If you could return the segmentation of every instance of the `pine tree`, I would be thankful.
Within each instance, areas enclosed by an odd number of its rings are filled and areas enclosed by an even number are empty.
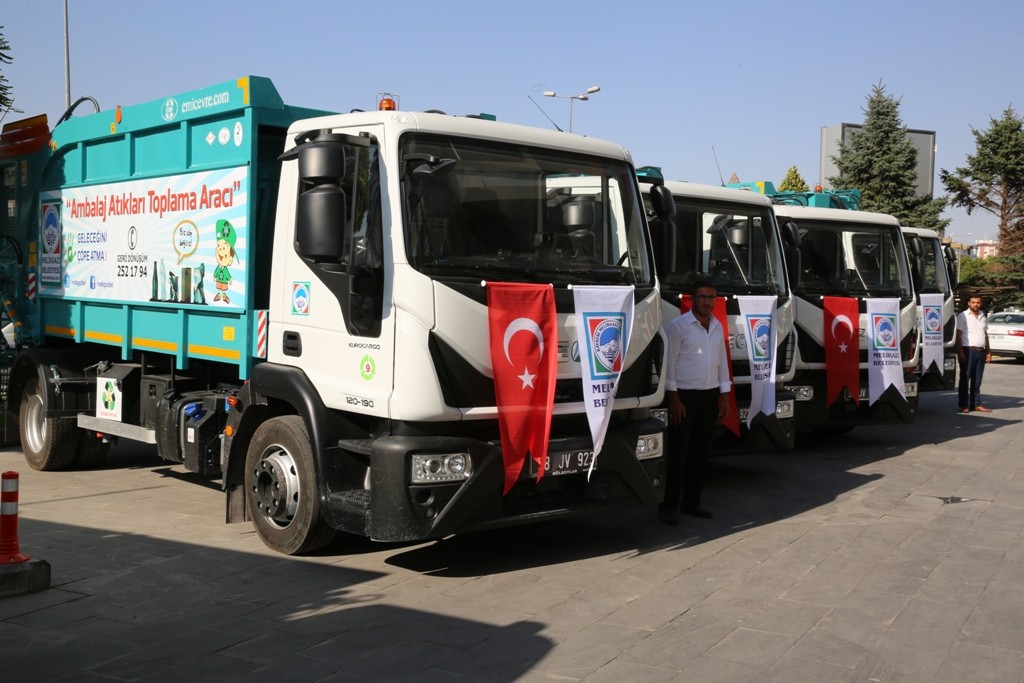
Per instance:
[[[13,98],[10,85],[3,73],[0,73],[0,119],[12,108],[13,102]],[[10,46],[2,32],[3,26],[0,26],[0,64],[12,64],[12,59],[9,53]]]
[[[999,121],[990,117],[990,128],[980,131],[972,128],[976,143],[976,154],[967,156],[967,165],[952,172],[940,169],[940,179],[951,196],[953,206],[964,207],[969,215],[977,208],[997,216],[1000,254],[1007,256],[1024,255],[1024,121],[1011,107],[1007,107]]]
[[[809,188],[807,184],[799,172],[795,165],[789,168],[785,177],[779,185],[778,190],[783,191],[808,192]]]
[[[904,225],[940,229],[951,223],[950,219],[941,219],[940,215],[947,202],[946,198],[917,197],[915,187],[917,179],[916,151],[899,116],[900,100],[887,94],[884,87],[880,84],[873,87],[872,93],[868,98],[863,127],[851,139],[849,143],[840,142],[838,156],[833,157],[840,175],[828,179],[833,187],[840,189],[860,189],[862,196],[862,210],[892,214]]]

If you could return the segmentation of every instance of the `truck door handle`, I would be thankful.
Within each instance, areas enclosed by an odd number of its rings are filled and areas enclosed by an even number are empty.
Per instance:
[[[301,336],[298,332],[290,331],[285,331],[283,335],[283,353],[287,356],[301,356],[302,352]]]

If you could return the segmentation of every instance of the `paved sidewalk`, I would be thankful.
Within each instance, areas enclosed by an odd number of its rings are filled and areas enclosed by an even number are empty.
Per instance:
[[[1024,364],[999,359],[986,370],[984,399],[995,413],[958,415],[952,393],[925,394],[917,425],[855,430],[839,439],[802,435],[796,453],[735,456],[715,460],[705,498],[715,520],[686,519],[678,529],[660,525],[648,509],[451,538],[439,543],[386,545],[351,538],[316,557],[289,558],[267,552],[248,525],[224,525],[224,499],[218,486],[158,460],[146,448],[121,445],[103,470],[48,473],[30,471],[15,448],[0,451],[0,469],[21,472],[21,551],[53,565],[50,590],[0,600],[0,681],[19,681],[513,681],[660,682],[1023,681],[1024,668]]]

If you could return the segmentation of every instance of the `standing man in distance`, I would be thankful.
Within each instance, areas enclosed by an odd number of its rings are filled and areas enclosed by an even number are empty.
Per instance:
[[[987,318],[981,310],[982,300],[979,295],[971,295],[968,300],[968,308],[957,315],[956,322],[956,347],[960,369],[959,376],[958,403],[960,413],[976,412],[992,412],[990,409],[981,404],[980,391],[985,365],[992,360],[987,329]]]
[[[698,280],[691,289],[692,303],[690,311],[676,318],[667,328],[666,390],[668,397],[668,415],[669,431],[665,498],[659,509],[659,521],[676,527],[678,511],[702,518],[711,518],[712,514],[701,507],[701,490],[717,423],[726,417],[729,409],[728,394],[731,390],[725,343],[725,332],[713,313],[717,295],[715,286],[708,280]]]

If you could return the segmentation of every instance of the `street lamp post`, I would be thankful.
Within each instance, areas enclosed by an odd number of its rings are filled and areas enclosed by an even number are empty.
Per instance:
[[[569,99],[570,108],[570,119],[569,132],[572,133],[573,125],[573,105],[576,100],[583,101],[589,100],[589,95],[599,92],[601,88],[598,86],[591,86],[581,93],[567,96],[563,95],[559,95],[553,91],[546,91],[542,94],[546,97]]]
[[[68,22],[68,7],[67,0],[64,0],[64,46],[65,68],[65,86],[66,108],[70,108],[71,104],[70,97],[70,68],[69,45]]]

